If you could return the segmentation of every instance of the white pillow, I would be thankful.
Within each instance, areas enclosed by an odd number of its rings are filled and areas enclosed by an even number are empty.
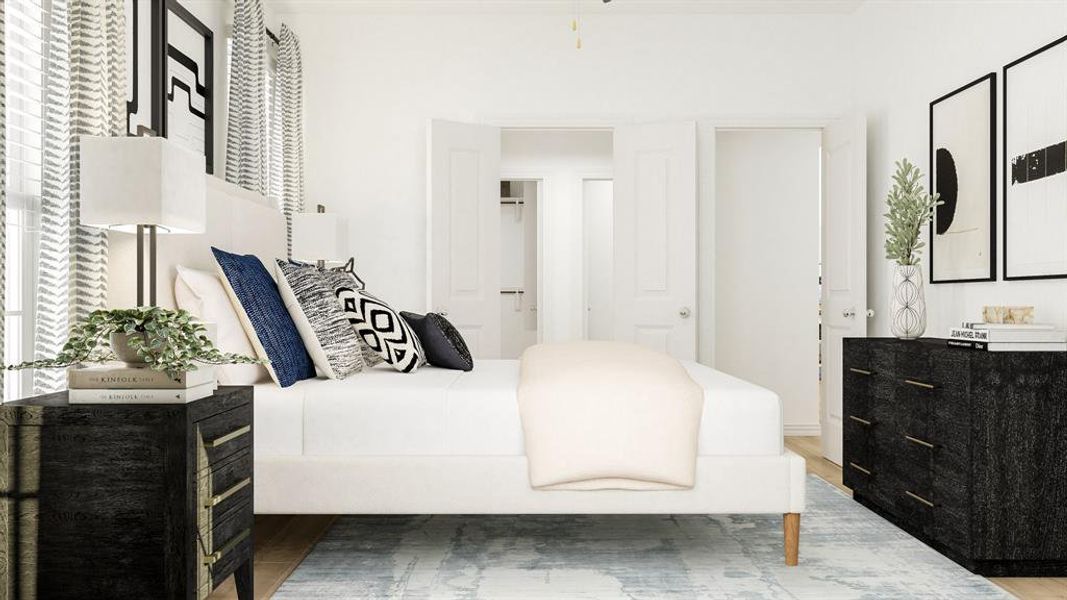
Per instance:
[[[188,312],[202,321],[215,323],[217,327],[216,345],[221,351],[251,356],[256,354],[225,289],[215,273],[178,266],[175,286],[175,296],[178,307]],[[255,364],[217,365],[216,370],[220,385],[250,385],[271,380],[264,365]]]

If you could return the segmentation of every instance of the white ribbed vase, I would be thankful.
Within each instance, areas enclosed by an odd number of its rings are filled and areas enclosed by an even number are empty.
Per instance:
[[[917,265],[902,265],[896,264],[894,269],[892,294],[890,306],[890,331],[897,338],[907,340],[913,340],[918,338],[926,331],[927,317],[923,281],[923,273],[921,267]]]

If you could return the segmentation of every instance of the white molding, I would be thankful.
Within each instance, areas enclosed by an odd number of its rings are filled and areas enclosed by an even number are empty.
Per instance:
[[[314,13],[421,14],[570,14],[574,12],[575,0],[266,0],[263,5],[275,14]],[[629,0],[605,4],[597,0],[580,0],[583,18],[629,14],[809,14],[846,15],[854,13],[865,0]]]
[[[784,435],[788,437],[816,437],[821,435],[821,427],[819,423],[814,423],[812,424],[786,424],[784,427]]]

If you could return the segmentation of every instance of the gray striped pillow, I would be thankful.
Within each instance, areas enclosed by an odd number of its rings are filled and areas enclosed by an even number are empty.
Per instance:
[[[358,334],[352,327],[322,273],[317,267],[278,259],[278,286],[283,299],[318,370],[330,379],[343,379],[349,375],[363,370],[364,362]]]

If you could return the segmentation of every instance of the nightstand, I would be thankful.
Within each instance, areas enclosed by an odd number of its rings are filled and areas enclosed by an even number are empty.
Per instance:
[[[109,404],[69,404],[66,391],[0,405],[0,600],[106,598],[205,599],[225,579],[234,574],[239,598],[252,599],[253,455],[253,387],[220,387],[212,396],[186,404],[125,405]]]

